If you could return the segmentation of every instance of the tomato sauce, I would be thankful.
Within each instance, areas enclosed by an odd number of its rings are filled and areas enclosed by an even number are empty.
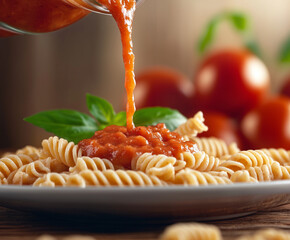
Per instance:
[[[132,32],[132,28],[134,13],[136,8],[136,4],[135,0],[110,0],[112,1],[104,0],[97,1],[106,7],[107,7],[110,12],[114,18],[117,24],[120,31],[123,49],[123,59],[125,67],[125,86],[127,94],[127,104],[126,108],[127,118],[127,127],[130,131],[134,128],[133,117],[135,110],[135,106],[133,92],[136,84],[135,81],[134,68],[134,64],[135,58],[133,53]]]
[[[147,152],[157,155],[158,154],[162,154],[179,158],[180,154],[184,152],[194,152],[198,151],[197,146],[193,141],[185,141],[178,133],[169,131],[162,122],[155,126],[143,127],[136,127],[131,130],[125,127],[112,125],[107,127],[103,130],[95,132],[94,136],[92,138],[83,140],[78,144],[82,150],[84,155],[91,157],[96,157],[108,159],[116,166],[120,166],[129,169],[131,168],[131,160]]]

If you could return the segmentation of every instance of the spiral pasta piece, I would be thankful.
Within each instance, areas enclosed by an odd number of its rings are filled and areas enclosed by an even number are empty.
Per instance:
[[[31,146],[27,145],[29,146],[25,146],[25,147],[18,150],[16,152],[17,155],[22,154],[27,155],[33,158],[34,160],[39,159],[41,153],[41,149],[39,148],[38,148]]]
[[[278,162],[282,165],[285,166],[289,166],[290,164],[290,151],[283,149],[282,148],[278,149],[270,148],[272,149],[261,149],[261,151],[262,151],[271,157],[272,157],[272,159]]]
[[[163,234],[161,235],[159,239],[162,240],[221,240],[222,238],[220,230],[216,227],[212,225],[195,223],[178,223],[180,224],[175,224],[166,228]]]
[[[248,182],[247,178],[251,177],[257,181],[263,181],[282,180],[290,179],[290,166],[281,166],[278,162],[274,162],[270,165],[263,165],[259,167],[252,167],[246,170],[241,170],[236,172],[231,176],[231,180],[234,182]]]
[[[34,182],[33,186],[44,187],[42,186],[49,187],[58,187],[65,186],[66,183],[69,176],[69,174],[63,173],[48,173],[43,176],[39,178]]]
[[[204,123],[204,119],[203,114],[200,110],[198,113],[197,112],[193,118],[189,118],[186,122],[177,127],[178,128],[174,131],[180,134],[182,136],[194,137],[198,135],[198,134],[208,130],[208,128]]]
[[[234,171],[250,169],[248,168],[253,167],[265,165],[269,165],[273,163],[273,159],[262,151],[260,150],[249,150],[247,151],[242,151],[235,154],[231,156],[230,160],[223,161],[217,169],[217,170],[221,170],[225,171],[225,169],[229,169]]]
[[[69,171],[69,172],[74,173],[78,173],[84,170],[91,170],[93,171],[98,170],[103,171],[111,169],[111,170],[115,170],[115,168],[111,161],[107,160],[108,159],[103,159],[95,157],[96,158],[84,157],[80,157],[82,158],[78,158],[75,166],[70,168]]]
[[[3,179],[8,177],[13,171],[17,170],[24,165],[29,163],[33,162],[33,158],[30,157],[30,156],[22,154],[18,154],[20,155],[8,155],[0,159],[0,179]]]
[[[197,186],[200,185],[204,185],[215,184],[213,185],[222,184],[228,184],[232,183],[228,177],[222,177],[214,175],[212,175],[209,173],[205,172],[201,172],[186,168],[188,169],[182,170],[176,174],[175,182],[176,184],[193,185]]]
[[[163,180],[167,181],[171,181],[174,179],[175,175],[175,170],[174,165],[176,162],[176,158],[160,154],[161,155],[153,155],[150,153],[144,153],[138,158],[134,161],[132,161],[132,170],[142,171],[143,172],[147,174],[155,176]]]
[[[270,228],[268,229],[266,229],[255,232],[253,235],[243,236],[238,238],[237,240],[289,240],[290,238],[290,234],[284,231]]]
[[[93,186],[161,186],[168,185],[157,177],[148,175],[143,172],[139,171],[126,170],[119,170],[115,171],[111,170],[99,171],[100,170],[93,171],[89,170],[85,170],[78,174],[70,175],[66,183],[66,186],[76,186],[80,187]]]
[[[60,138],[59,140],[59,138],[55,136],[56,137],[50,137],[49,139],[43,140],[42,144],[43,148],[43,156],[44,158],[51,157],[56,159],[60,161],[64,164],[69,167],[71,167],[75,166],[77,159],[77,158],[82,156],[82,152],[80,148],[72,142],[68,142],[67,140]]]
[[[15,173],[11,174],[10,175],[8,179],[9,183],[23,185],[28,185],[33,184],[36,179],[43,176],[43,175],[48,173],[52,170],[50,170],[50,166],[51,158],[47,158],[49,159],[40,160],[27,164],[19,168]]]
[[[290,166],[281,166],[278,162],[274,162],[271,166],[272,171],[273,175],[273,180],[289,180],[290,178]]]
[[[233,182],[258,182],[258,180],[253,177],[251,177],[249,172],[246,170],[240,170],[235,172],[234,172],[231,177],[230,180]]]
[[[240,150],[235,142],[229,145],[225,144],[227,143],[221,139],[220,139],[213,137],[206,138],[206,137],[201,138],[195,137],[194,138],[190,138],[190,140],[193,140],[197,145],[199,150],[206,152],[208,155],[217,157],[221,157],[225,155],[232,155],[240,151]]]
[[[207,155],[204,151],[200,151],[200,152],[191,153],[187,152],[182,153],[181,158],[182,160],[186,162],[186,166],[184,167],[188,168],[201,171],[201,172],[205,172],[212,171],[216,169],[220,163],[220,161],[219,159],[212,156]]]

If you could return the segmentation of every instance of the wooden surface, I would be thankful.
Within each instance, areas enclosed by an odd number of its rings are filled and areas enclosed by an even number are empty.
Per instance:
[[[92,236],[97,239],[114,240],[128,240],[132,239],[145,240],[153,240],[157,239],[167,225],[160,223],[154,224],[149,221],[145,223],[136,221],[127,223],[123,221],[121,222],[113,222],[107,221],[104,223],[102,219],[93,218],[89,219],[84,217],[73,217],[50,215],[38,215],[11,210],[0,207],[0,239],[7,239],[14,240],[19,239],[28,240],[36,239],[39,235],[47,234],[59,237],[60,239],[65,236],[77,234],[82,235]],[[221,229],[225,240],[229,240],[234,239],[238,236],[250,233],[261,228],[266,228],[273,227],[286,230],[290,232],[290,205],[284,205],[248,216],[234,219],[212,222],[207,223],[217,225]]]

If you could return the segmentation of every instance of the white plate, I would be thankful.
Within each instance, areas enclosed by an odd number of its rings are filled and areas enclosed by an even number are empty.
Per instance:
[[[99,216],[114,216],[130,218],[171,219],[169,218],[179,219],[212,220],[230,218],[244,215],[268,208],[288,203],[290,202],[290,181],[275,181],[277,182],[249,183],[228,185],[208,186],[195,187],[187,186],[151,187],[108,187],[68,188],[51,188],[24,186],[0,186],[0,205],[5,207],[27,211],[69,213]]]

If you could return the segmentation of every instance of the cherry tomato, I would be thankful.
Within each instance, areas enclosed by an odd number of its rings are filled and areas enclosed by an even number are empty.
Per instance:
[[[261,103],[265,98],[267,96],[270,84],[269,74],[267,69],[263,62],[254,55],[246,50],[231,49],[227,50],[223,50],[209,56],[204,60],[197,72],[194,83],[195,91],[194,101],[204,109],[222,112],[230,116],[239,118],[247,112]]]
[[[219,138],[223,140],[228,144],[232,144],[230,143],[236,142],[239,147],[241,147],[241,141],[237,124],[232,119],[225,115],[221,113],[213,112],[204,112],[205,121],[205,125],[208,126],[208,131],[204,132],[197,136],[202,137],[214,137]]]
[[[182,74],[172,69],[165,67],[152,67],[136,75],[136,87],[134,91],[136,105],[137,109],[148,107],[157,106],[168,107],[179,110],[182,114],[187,114],[190,108],[190,99],[192,95],[193,91],[193,86],[190,80]]]
[[[290,151],[290,98],[281,96],[277,96],[279,97],[274,97],[268,100],[260,106],[246,114],[241,123],[241,129],[243,134],[248,141],[251,147],[256,149],[259,148],[284,148]]]
[[[282,91],[281,89],[281,94],[286,96],[290,97],[290,75],[287,80],[283,86]]]

